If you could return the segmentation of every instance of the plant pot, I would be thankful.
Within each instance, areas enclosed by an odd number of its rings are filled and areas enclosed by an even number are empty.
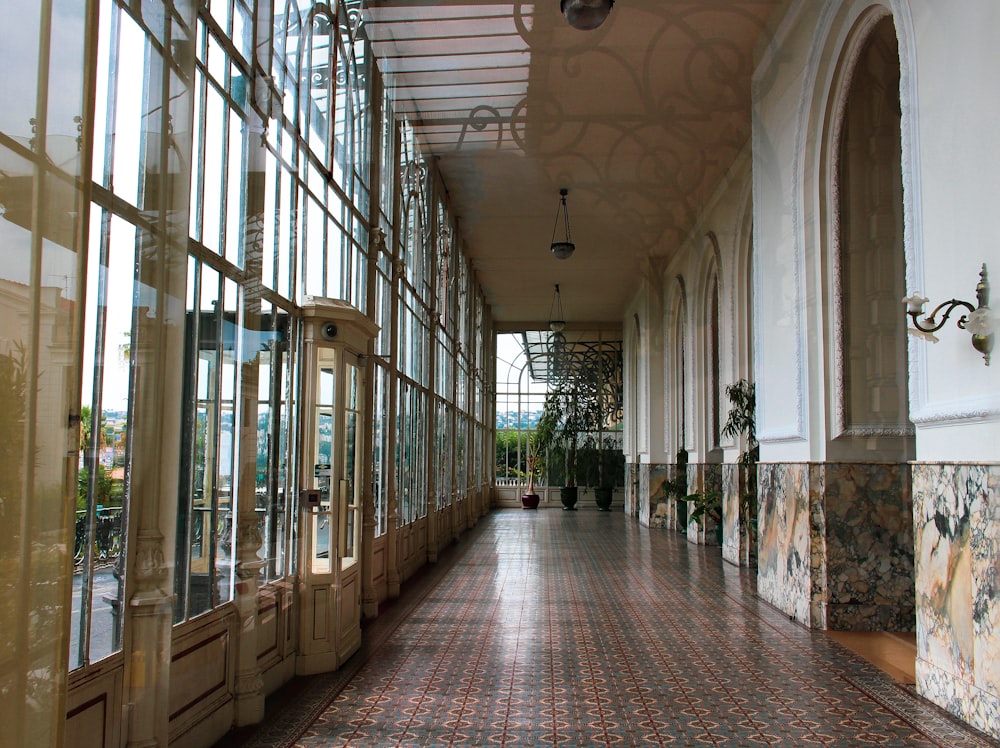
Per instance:
[[[715,530],[715,537],[717,545],[722,546],[723,544],[723,526],[721,523],[716,525]]]
[[[681,497],[676,497],[676,507],[677,511],[676,515],[677,529],[682,532],[686,533],[688,522],[688,501]]]
[[[539,495],[535,493],[526,493],[521,496],[522,509],[537,509],[540,501]]]
[[[613,500],[613,495],[614,491],[613,487],[599,487],[595,489],[595,500],[600,511],[609,511]]]
[[[575,486],[571,487],[564,487],[560,488],[560,498],[564,510],[575,510],[578,499],[578,487]]]

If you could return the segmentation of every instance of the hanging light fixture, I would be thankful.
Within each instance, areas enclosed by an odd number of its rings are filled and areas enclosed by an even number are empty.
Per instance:
[[[560,0],[560,8],[570,26],[579,30],[593,30],[600,26],[607,18],[614,4],[614,0]]]
[[[568,190],[563,187],[560,191],[561,200],[557,210],[550,249],[556,258],[561,259],[566,259],[570,257],[575,249],[575,245],[571,240],[569,219],[566,198]],[[565,239],[562,241],[556,241],[556,233],[559,224],[560,214],[562,215],[565,233]]]
[[[549,323],[550,330],[554,333],[561,333],[565,327],[565,324],[561,300],[559,284],[555,284],[552,302],[550,306]]]

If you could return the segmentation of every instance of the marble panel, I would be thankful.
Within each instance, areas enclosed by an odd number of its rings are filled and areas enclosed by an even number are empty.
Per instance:
[[[914,631],[915,625],[913,511],[910,482],[910,468],[907,464],[837,463],[822,465],[826,564],[825,572],[827,616],[826,627],[839,630],[871,630]]]
[[[914,509],[917,627],[917,687],[920,694],[994,736],[1000,737],[1000,534],[1000,465],[922,463],[913,465],[912,490]]]
[[[635,473],[634,478],[635,491],[636,495],[634,500],[638,517],[641,525],[648,526],[650,522],[650,482],[649,477],[650,469],[650,465],[646,464],[633,465]]]
[[[637,504],[637,496],[638,492],[637,479],[638,474],[634,463],[626,461],[625,464],[624,487],[624,513],[628,516],[639,518],[639,512]]]
[[[704,493],[714,493],[722,496],[722,464],[710,463],[688,464],[689,485],[694,485],[694,490]],[[689,523],[686,529],[688,540],[697,544],[717,545],[717,539],[716,528],[718,523],[714,518],[705,516],[700,523]],[[689,514],[693,505],[689,504]]]
[[[824,500],[826,488],[825,484],[826,472],[822,464],[813,464],[808,467],[809,515],[809,565],[810,613],[809,626],[818,629],[826,629],[828,616],[827,551],[826,543],[827,521]]]
[[[796,620],[809,625],[811,616],[810,603],[811,568],[810,563],[810,525],[808,481],[808,466],[803,464],[759,464],[758,551],[758,592],[761,598]]]
[[[668,528],[673,526],[675,507],[676,502],[672,498],[667,496],[665,486],[669,479],[670,471],[670,466],[663,464],[650,465],[649,478],[649,527],[654,528]]]
[[[745,534],[741,532],[740,515],[740,497],[742,485],[739,466],[731,463],[723,464],[722,475],[723,515],[723,542],[722,555],[724,560],[737,565],[742,563],[743,551],[742,544]]]

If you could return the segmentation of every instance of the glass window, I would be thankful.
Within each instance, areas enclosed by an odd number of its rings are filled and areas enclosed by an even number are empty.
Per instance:
[[[337,487],[333,485],[333,469],[335,441],[335,416],[337,379],[335,350],[319,347],[316,375],[317,379],[314,430],[313,487],[320,491],[320,503],[316,510],[309,513],[310,524],[311,570],[315,573],[330,573],[333,569],[333,559],[337,551],[332,544],[333,521]]]
[[[211,267],[193,258],[189,263],[184,393],[182,425],[184,436],[181,463],[181,492],[179,504],[175,582],[176,589],[175,621],[186,620],[232,599],[234,578],[234,468],[237,464],[235,426],[239,415],[237,411],[237,344],[241,322],[238,286]]]
[[[382,363],[376,363],[374,370],[374,403],[375,409],[373,423],[373,454],[372,475],[375,527],[375,537],[383,535],[387,532],[388,493],[389,487],[388,483],[390,466],[389,453],[389,436],[390,430],[388,422],[389,406],[389,371]]]
[[[289,535],[292,523],[290,495],[289,455],[290,443],[289,393],[292,385],[289,346],[291,317],[285,312],[263,301],[256,329],[248,329],[247,335],[257,353],[258,367],[257,372],[258,404],[255,473],[255,505],[262,545],[258,556],[265,562],[262,581],[266,582],[281,578],[292,570],[291,557],[292,547]]]
[[[126,491],[130,461],[127,454],[133,307],[134,294],[120,292],[134,287],[136,227],[96,206],[92,207],[84,344],[80,458],[76,507],[73,603],[73,632],[70,643],[70,668],[80,667],[120,650],[122,631],[122,602],[124,597],[126,518]]]
[[[345,366],[343,429],[343,451],[341,459],[341,482],[340,551],[344,569],[359,560],[360,540],[360,517],[361,499],[359,473],[361,469],[358,446],[361,439],[358,427],[361,422],[362,399],[359,392],[360,382],[359,368],[349,361]]]

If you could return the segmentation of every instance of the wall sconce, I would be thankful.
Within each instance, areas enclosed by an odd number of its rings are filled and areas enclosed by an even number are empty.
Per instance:
[[[937,339],[932,333],[942,328],[956,307],[965,307],[970,314],[963,314],[957,321],[957,327],[971,333],[973,347],[984,356],[985,365],[989,366],[993,341],[995,325],[989,305],[989,284],[986,264],[984,262],[980,274],[980,280],[976,287],[977,307],[963,300],[953,299],[940,304],[921,321],[917,318],[923,314],[923,306],[929,301],[917,292],[901,300],[906,306],[906,314],[911,318],[913,326],[907,332],[937,343]],[[943,315],[938,322],[937,315],[943,311]]]
[[[600,26],[607,18],[614,4],[614,0],[560,0],[560,9],[570,26],[579,30],[593,30]]]
[[[559,259],[566,259],[570,257],[575,249],[575,244],[571,241],[570,232],[570,228],[566,198],[568,191],[565,187],[560,190],[561,199],[557,210],[550,249],[555,257]],[[562,241],[556,241],[556,231],[558,227],[561,212],[565,231],[565,239]]]

